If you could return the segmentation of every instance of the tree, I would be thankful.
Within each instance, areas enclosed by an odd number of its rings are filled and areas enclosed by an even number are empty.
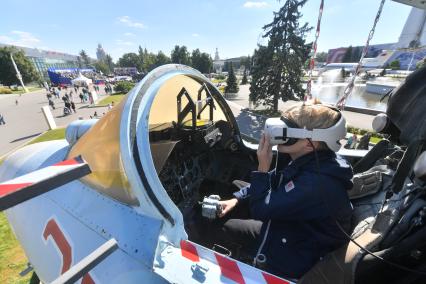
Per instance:
[[[422,58],[424,59],[418,61],[416,64],[416,69],[420,69],[424,67],[425,65],[426,67],[426,57]]]
[[[395,60],[391,62],[390,61],[389,67],[393,70],[399,70],[400,68],[400,62],[399,60]]]
[[[104,74],[110,74],[111,72],[110,68],[109,68],[108,64],[105,64],[107,63],[101,60],[94,62],[94,66],[97,71],[101,71]]]
[[[352,46],[349,46],[346,51],[342,59],[342,62],[352,62],[352,56],[353,58],[352,52],[353,54],[353,50]]]
[[[139,70],[137,71],[142,71],[138,55],[135,53],[124,53],[121,58],[118,59],[117,65],[121,67],[135,67]]]
[[[171,63],[171,59],[161,51],[159,51],[156,56],[155,59],[155,67],[156,67],[167,64]]]
[[[19,84],[19,80],[16,76],[16,72],[11,59],[10,54],[12,54],[15,62],[22,76],[24,83],[35,81],[39,79],[39,76],[30,60],[25,56],[24,52],[13,47],[4,47],[0,49],[0,83],[4,84],[9,86],[15,84]]]
[[[81,50],[79,54],[81,58],[82,62],[85,66],[86,67],[90,64],[90,60],[88,55],[87,54],[84,50]]]
[[[186,65],[191,66],[191,61],[189,51],[188,53],[187,48],[188,47],[184,46],[175,45],[175,46],[171,53],[171,61],[174,63]]]
[[[245,69],[244,72],[242,80],[241,85],[244,85],[248,83],[247,74],[247,69]]]
[[[299,10],[308,0],[286,0],[283,6],[279,11],[274,13],[274,18],[272,22],[263,27],[265,33],[263,37],[269,37],[267,46],[263,46],[259,45],[253,57],[254,63],[251,70],[252,78],[250,89],[250,99],[257,105],[261,104],[270,106],[274,111],[278,111],[278,103],[279,99],[286,101],[290,99],[301,99],[305,93],[302,85],[303,64],[307,60],[310,49],[310,44],[306,44],[305,40],[306,34],[310,29],[306,23],[300,27],[299,20],[302,16]]]
[[[225,93],[236,93],[240,90],[239,89],[236,76],[235,75],[232,63],[232,61],[229,66],[228,76],[227,81],[227,85],[225,88]]]
[[[200,71],[200,72],[205,74],[210,73],[213,67],[213,63],[212,59],[209,54],[205,53],[201,53],[199,49],[195,49],[192,53],[191,59],[192,67]]]
[[[105,58],[105,63],[107,64],[110,71],[111,73],[114,69],[114,63],[112,58],[108,53]]]
[[[316,55],[316,61],[319,62],[327,62],[328,53],[326,52],[318,52]]]

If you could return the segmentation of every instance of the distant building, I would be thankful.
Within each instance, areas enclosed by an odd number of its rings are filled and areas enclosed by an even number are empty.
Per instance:
[[[101,61],[105,60],[106,56],[106,53],[102,47],[99,43],[96,51],[96,55],[98,60]]]
[[[399,38],[398,42],[394,43],[370,45],[367,54],[363,61],[363,68],[367,69],[374,68],[382,68],[394,61],[399,61],[401,70],[414,70],[416,67],[416,63],[426,57],[426,10],[413,7],[405,23]],[[341,48],[330,49],[328,52],[327,63],[341,63],[344,56],[347,50],[347,47],[339,47]],[[358,48],[363,49],[363,46],[353,47],[353,49]]]
[[[217,61],[215,60],[220,60],[219,53],[218,52],[218,48],[216,48],[214,60]]]
[[[115,75],[126,76],[133,76],[137,74],[138,74],[138,72],[136,67],[118,67],[114,68],[114,73]]]
[[[227,67],[228,64],[232,63],[234,71],[238,74],[242,74],[244,72],[244,68],[241,67],[243,66],[241,63],[244,59],[248,58],[244,56],[234,58],[224,59],[220,59],[217,47],[216,49],[215,56],[213,62],[213,68],[215,73],[217,73],[228,72]]]
[[[213,62],[213,68],[215,73],[221,73],[224,66],[224,62],[226,61],[220,59],[218,49],[217,47],[216,50]]]
[[[33,64],[36,70],[41,76],[47,80],[49,78],[47,72],[49,68],[77,68],[79,60],[78,61],[78,56],[68,54],[54,51],[42,50],[41,49],[24,47],[14,46],[18,49],[22,50],[29,59]],[[11,47],[11,45],[1,44],[0,43],[0,47]]]

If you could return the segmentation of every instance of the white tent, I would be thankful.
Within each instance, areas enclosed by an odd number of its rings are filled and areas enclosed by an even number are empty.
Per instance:
[[[80,73],[79,72],[79,76],[71,81],[72,85],[81,86],[89,86],[87,85],[92,84],[92,80],[84,76]]]

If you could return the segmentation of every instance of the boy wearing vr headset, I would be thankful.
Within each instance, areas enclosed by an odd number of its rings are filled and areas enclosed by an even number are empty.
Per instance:
[[[305,104],[288,109],[281,118],[269,118],[265,124],[265,132],[261,138],[257,152],[259,165],[258,170],[252,173],[250,185],[234,193],[235,198],[221,202],[222,210],[220,217],[227,215],[238,203],[248,199],[251,219],[231,219],[226,221],[222,228],[223,232],[231,241],[256,249],[254,261],[256,265],[274,274],[294,278],[299,278],[324,256],[346,243],[347,239],[336,222],[349,233],[352,208],[347,193],[352,187],[352,169],[346,161],[335,154],[340,148],[339,140],[346,136],[345,121],[339,110],[320,104]],[[282,161],[285,156],[287,161],[283,167],[269,171],[272,160],[272,145],[278,145],[278,155]]]

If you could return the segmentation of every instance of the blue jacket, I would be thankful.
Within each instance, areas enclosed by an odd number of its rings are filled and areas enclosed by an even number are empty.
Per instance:
[[[337,226],[335,219],[348,231],[350,227],[352,208],[347,192],[353,185],[351,181],[353,175],[351,166],[342,158],[330,151],[318,151],[319,169],[317,166],[315,154],[310,153],[291,162],[282,170],[277,172],[273,171],[268,173],[253,172],[251,178],[251,185],[245,193],[249,196],[251,214],[252,218],[263,221],[258,253],[266,255],[266,270],[275,274],[295,278],[299,278],[311,268],[321,257],[343,245],[347,240],[345,236]]]

